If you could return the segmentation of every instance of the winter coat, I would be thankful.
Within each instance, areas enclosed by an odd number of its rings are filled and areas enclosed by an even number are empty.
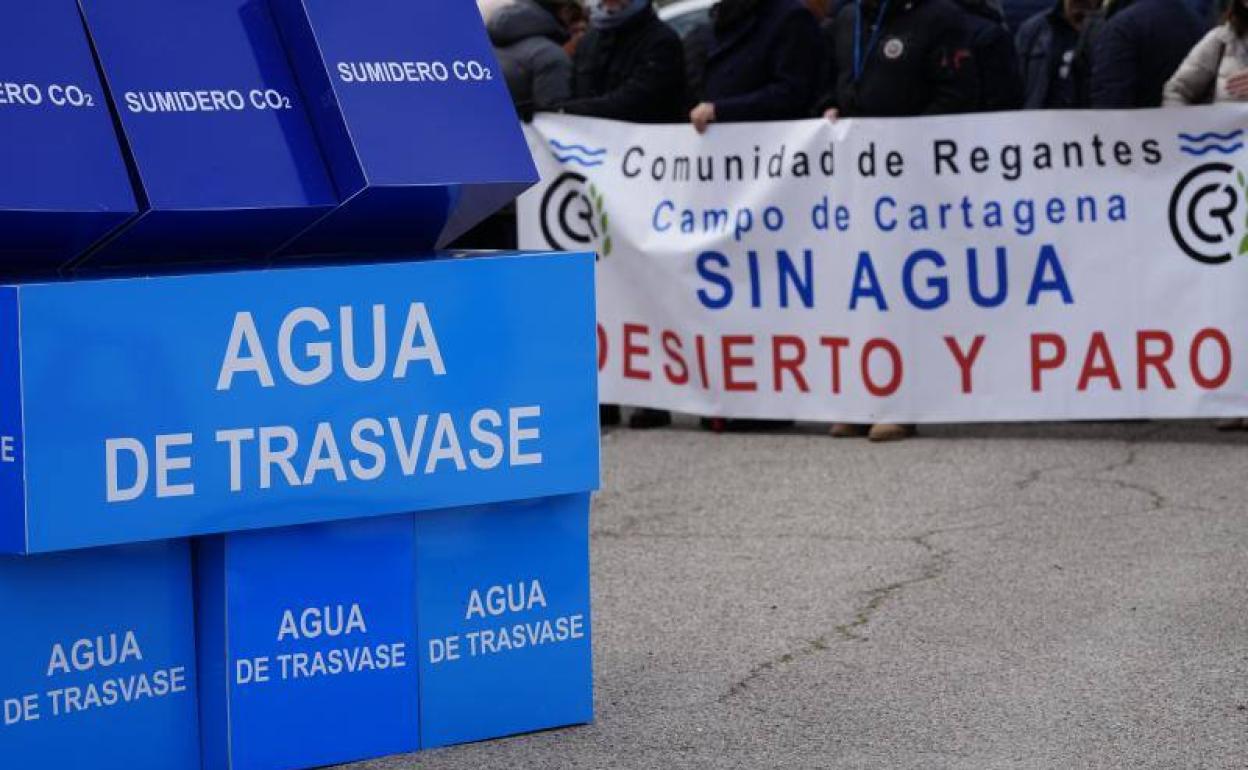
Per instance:
[[[1080,34],[1066,19],[1063,12],[1063,3],[1059,0],[1057,5],[1028,19],[1019,30],[1016,41],[1024,85],[1023,109],[1066,108],[1079,108],[1088,106],[1080,101],[1080,95],[1086,95],[1090,73],[1085,61],[1077,56]],[[1057,93],[1065,80],[1070,92],[1066,100],[1061,100]],[[1068,51],[1072,57],[1067,61],[1061,61]]]
[[[1167,106],[1204,104],[1215,102],[1239,101],[1227,93],[1226,84],[1231,77],[1248,71],[1248,39],[1237,35],[1228,23],[1209,32],[1191,51],[1170,80],[1166,83],[1163,93],[1163,104]]]
[[[1203,26],[1189,10],[1182,0],[1137,0],[1127,3],[1120,1],[1111,11],[1092,43],[1091,105],[1095,109],[1160,107],[1164,86],[1205,31]]]
[[[571,100],[561,107],[566,113],[646,123],[681,122],[687,118],[687,106],[685,96],[685,64],[682,44],[677,33],[648,8],[616,29],[604,30],[591,27],[578,45],[573,62],[574,75]]]
[[[860,7],[856,4],[843,8],[836,18],[837,83],[835,89],[822,100],[821,107],[836,107],[843,117],[895,117],[968,112],[977,108],[979,87],[963,24],[966,11],[950,0],[893,0],[877,43],[870,51],[864,50],[865,65],[860,79],[855,83],[854,62],[856,22]],[[868,8],[862,26],[862,49],[869,41],[874,21],[873,12]]]
[[[1018,109],[1022,103],[1022,78],[1013,37],[1005,27],[1003,14],[1000,9],[985,0],[960,0],[965,11],[963,23],[966,45],[971,52],[977,90],[975,109],[979,111],[1002,111]]]
[[[562,25],[553,15],[534,0],[513,0],[508,4],[495,7],[486,19],[486,26],[518,113],[527,120],[534,112],[548,110],[568,99],[571,94],[572,67],[570,59],[562,47],[568,36]]]
[[[749,18],[721,34],[717,32],[706,63],[702,99],[714,104],[717,122],[730,122],[795,119],[808,117],[817,93],[822,61],[822,41],[815,16],[796,0],[761,0]]]

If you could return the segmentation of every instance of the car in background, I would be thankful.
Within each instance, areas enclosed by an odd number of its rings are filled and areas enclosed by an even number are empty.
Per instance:
[[[709,22],[711,8],[716,4],[717,0],[675,0],[675,2],[664,3],[658,11],[659,18],[669,24],[683,39],[694,29],[700,25]]]

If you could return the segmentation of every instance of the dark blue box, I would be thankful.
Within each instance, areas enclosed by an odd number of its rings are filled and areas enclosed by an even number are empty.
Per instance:
[[[38,2],[0,1],[4,22],[0,27],[0,175],[0,275],[17,276],[52,272],[93,245],[136,213],[137,207],[105,95],[74,0],[42,0]]]
[[[339,203],[267,6],[262,0],[79,0],[126,141],[131,168],[141,192],[142,215],[87,260],[92,268],[149,263],[190,263],[264,259]]]
[[[185,541],[27,557],[0,557],[0,613],[5,619],[0,654],[0,766],[13,769],[68,770],[198,770],[199,760],[190,550]]]
[[[204,770],[279,770],[320,766],[416,750],[419,745],[413,520],[405,516],[226,535],[201,540],[197,549],[196,584]]]
[[[551,498],[416,514],[417,600],[420,642],[421,745],[429,748],[588,722],[593,720],[588,521],[590,499],[588,493]]]
[[[343,205],[293,244],[293,252],[325,252],[366,249],[385,251],[441,247],[508,202],[537,180],[536,171],[475,3],[396,0],[270,0]]]

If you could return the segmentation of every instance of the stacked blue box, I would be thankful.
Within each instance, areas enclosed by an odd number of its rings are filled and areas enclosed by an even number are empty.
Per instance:
[[[190,554],[185,542],[109,548],[34,557],[0,557],[0,612],[6,619],[0,654],[5,662],[0,677],[0,766],[17,769],[68,770],[199,770],[199,745]]]
[[[339,203],[267,6],[259,0],[79,0],[125,139],[131,170],[141,197],[142,215],[87,259],[86,266],[103,269],[120,265],[194,263],[264,259]]]
[[[435,255],[426,250],[453,239],[534,182],[537,176],[475,5],[385,0],[90,0],[21,3],[0,0],[0,72],[0,129],[8,132],[0,156],[0,274],[24,278],[66,267],[116,276],[217,262],[261,262],[277,254],[316,258],[298,268],[0,285],[0,602],[10,625],[0,645],[0,765],[68,770],[294,770],[592,720],[587,496],[599,483],[593,254]]]
[[[584,492],[599,482],[592,254],[514,254],[497,256],[163,277],[31,284],[0,289],[0,471],[0,552],[29,553],[319,522]]]
[[[42,0],[38,2],[0,1],[0,137],[0,270],[0,277],[56,271],[135,215],[137,207],[108,106],[74,0]]]
[[[343,205],[293,244],[292,252],[329,252],[345,250],[408,250],[441,247],[514,198],[538,177],[475,3],[398,0],[270,0]]]
[[[429,748],[588,722],[593,719],[588,534],[589,494],[423,513],[416,515],[417,615],[419,620],[421,720],[422,745]]]
[[[419,746],[413,524],[411,515],[225,535],[201,540],[197,550],[198,633],[204,770],[279,770],[314,767],[416,750]]]

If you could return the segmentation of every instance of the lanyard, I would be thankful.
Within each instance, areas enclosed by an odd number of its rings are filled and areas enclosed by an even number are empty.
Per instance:
[[[854,61],[853,83],[857,83],[862,77],[865,72],[868,61],[878,42],[883,31],[884,23],[884,18],[891,0],[881,0],[874,27],[864,55],[862,44],[862,21],[863,7],[862,0],[858,0],[855,18]]]

